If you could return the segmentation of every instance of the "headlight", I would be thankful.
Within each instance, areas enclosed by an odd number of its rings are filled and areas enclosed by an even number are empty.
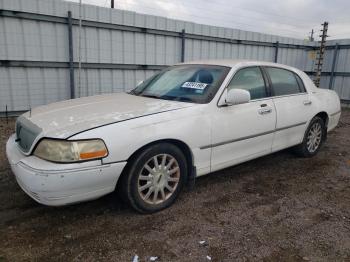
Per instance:
[[[73,162],[89,160],[102,158],[108,155],[107,149],[103,141],[99,139],[70,141],[68,140],[44,139],[39,142],[39,143],[34,152],[34,155],[38,157],[49,161],[66,163]]]

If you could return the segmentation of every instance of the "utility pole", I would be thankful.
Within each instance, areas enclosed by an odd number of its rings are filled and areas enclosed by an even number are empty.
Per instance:
[[[314,32],[313,28],[311,32],[310,31],[310,35],[309,39],[310,41],[314,41],[314,36],[313,38]]]
[[[318,88],[320,84],[321,73],[322,71],[323,61],[324,57],[326,40],[328,27],[328,22],[325,22],[322,24],[323,28],[322,30],[319,30],[323,33],[320,35],[321,39],[319,42],[320,43],[320,47],[318,51],[317,52],[316,63],[315,74],[314,83]]]
[[[111,0],[111,8],[114,9],[114,0]]]

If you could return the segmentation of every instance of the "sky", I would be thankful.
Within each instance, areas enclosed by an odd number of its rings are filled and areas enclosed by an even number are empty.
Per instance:
[[[227,27],[251,31],[303,39],[307,39],[313,28],[315,32],[314,36],[317,41],[320,34],[321,24],[325,21],[329,21],[328,34],[330,39],[337,39],[350,38],[350,0],[244,0],[212,0],[208,1],[194,0],[115,0],[115,8],[133,11],[140,13],[163,16],[170,18],[183,20],[211,25]],[[106,7],[110,7],[110,0],[82,0],[83,4],[91,4]],[[79,2],[79,0],[69,0],[67,1]]]

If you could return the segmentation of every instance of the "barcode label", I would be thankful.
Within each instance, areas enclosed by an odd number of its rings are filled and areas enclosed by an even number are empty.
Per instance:
[[[184,88],[188,88],[200,90],[204,90],[208,84],[196,82],[186,82],[181,86]]]

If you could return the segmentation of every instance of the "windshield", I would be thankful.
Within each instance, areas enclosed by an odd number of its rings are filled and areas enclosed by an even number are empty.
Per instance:
[[[210,65],[181,65],[177,66],[173,66],[166,69],[146,80],[129,93],[131,94],[162,99],[199,103],[207,103],[211,101],[230,69],[229,67]]]

